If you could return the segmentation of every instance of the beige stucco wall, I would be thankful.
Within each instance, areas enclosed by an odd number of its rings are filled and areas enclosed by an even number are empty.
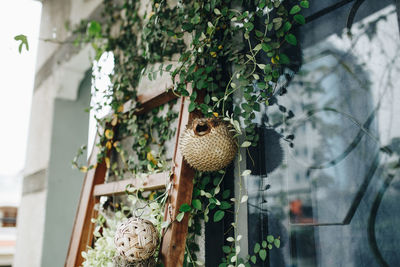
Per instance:
[[[42,246],[42,240],[44,221],[45,204],[46,194],[45,189],[38,192],[24,195],[21,200],[17,222],[18,227],[17,230],[17,234],[16,253],[14,257],[14,267],[23,266],[30,266],[35,267],[40,265]]]
[[[79,85],[85,74],[86,70],[90,68],[90,50],[86,47],[79,53],[65,45],[41,41],[39,44],[36,68],[35,86],[33,94],[29,130],[26,161],[24,173],[23,193],[17,220],[18,224],[16,250],[13,267],[41,267],[41,260],[46,210],[47,188],[47,172],[49,165],[52,135],[54,102],[56,98],[72,100],[76,99]],[[42,14],[40,30],[40,39],[54,38],[58,41],[63,41],[71,38],[65,27],[65,22],[69,21],[74,24],[93,13],[102,0],[43,0],[42,5]]]

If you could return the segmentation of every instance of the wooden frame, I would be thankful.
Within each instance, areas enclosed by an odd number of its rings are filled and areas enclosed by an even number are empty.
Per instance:
[[[181,222],[174,221],[179,211],[179,207],[184,203],[191,204],[193,186],[194,170],[185,163],[179,149],[179,138],[182,132],[193,116],[188,110],[189,98],[182,97],[180,100],[180,109],[174,150],[172,174],[166,172],[148,175],[147,180],[139,185],[146,190],[163,189],[168,182],[172,183],[166,205],[164,220],[173,223],[164,232],[160,251],[162,260],[165,267],[173,267],[182,266],[184,256],[188,223],[188,216],[185,215]],[[86,250],[88,246],[92,245],[94,225],[90,220],[98,215],[94,208],[101,196],[106,196],[124,194],[127,184],[138,185],[137,181],[131,179],[108,183],[104,184],[107,171],[106,163],[104,161],[92,169],[86,174],[78,208],[65,264],[66,267],[81,266],[83,262],[81,253]],[[136,114],[142,114],[149,111],[154,108],[177,98],[172,92],[158,89],[153,91],[146,95],[142,95],[138,97],[142,107]],[[98,149],[95,145],[89,160],[89,164],[95,164],[97,160]],[[124,106],[124,110],[129,110],[130,102],[127,102]],[[188,85],[189,92],[191,90],[190,85]]]

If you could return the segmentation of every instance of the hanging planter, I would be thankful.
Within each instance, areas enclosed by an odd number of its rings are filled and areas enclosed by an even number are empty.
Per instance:
[[[158,246],[159,240],[157,229],[154,226],[150,221],[138,218],[132,217],[125,222],[119,225],[115,234],[114,241],[117,251],[117,252],[122,259],[128,262],[140,262],[148,260],[149,258],[153,256]]]
[[[217,118],[198,118],[193,120],[191,124],[187,126],[181,137],[180,146],[181,144],[181,153],[188,164],[195,169],[199,171],[208,172],[220,170],[224,168],[231,163],[235,156],[237,151],[237,145],[229,124]]]

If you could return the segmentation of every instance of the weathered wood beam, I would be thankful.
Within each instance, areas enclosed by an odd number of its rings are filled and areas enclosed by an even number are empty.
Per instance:
[[[142,189],[145,191],[156,190],[166,188],[166,185],[169,181],[170,172],[163,172],[161,173],[157,173],[148,175],[143,181],[141,178],[136,178],[121,180],[122,181],[111,182],[103,184],[99,184],[95,186],[93,194],[95,197],[106,196],[118,195],[125,194],[127,186],[130,185],[134,188]]]
[[[102,164],[98,164],[96,168],[88,171],[85,177],[77,212],[71,236],[70,243],[65,264],[66,267],[82,266],[83,260],[81,252],[86,250],[87,246],[91,244],[93,239],[94,224],[90,220],[98,215],[93,207],[98,203],[98,199],[93,197],[93,190],[95,185],[104,183],[107,170],[106,165],[103,160]],[[99,152],[99,148],[95,145],[89,161],[90,165],[96,164],[97,160],[97,155]]]
[[[189,98],[181,97],[181,105],[177,131],[176,136],[175,151],[173,161],[174,163],[172,181],[172,186],[170,190],[165,212],[164,220],[172,223],[170,227],[163,233],[163,237],[161,245],[161,258],[165,267],[175,267],[183,265],[184,256],[186,244],[186,238],[188,230],[188,223],[189,218],[186,214],[180,223],[174,219],[179,213],[180,206],[185,203],[191,204],[193,185],[193,181],[195,172],[184,160],[180,150],[180,144],[179,139],[187,124],[193,119],[194,113],[188,113],[188,106],[190,102]],[[191,92],[191,87],[187,89]]]
[[[99,201],[99,198],[94,196],[94,192],[96,185],[104,184],[107,172],[107,168],[104,161],[94,169],[92,169],[85,175],[83,186],[81,193],[80,199],[71,237],[66,260],[64,267],[70,267],[81,266],[83,262],[82,251],[86,251],[87,247],[92,245],[94,225],[91,221],[91,219],[97,217],[97,212],[94,208]],[[160,87],[146,93],[146,95],[138,96],[139,101],[142,105],[142,109],[136,112],[142,114],[177,97],[171,92],[167,92],[161,87]],[[95,165],[97,162],[97,156],[100,151],[98,147],[94,145],[89,161],[89,165]],[[129,101],[126,103],[127,109],[123,109],[127,112],[130,105]],[[98,141],[98,137],[96,137],[96,144]]]

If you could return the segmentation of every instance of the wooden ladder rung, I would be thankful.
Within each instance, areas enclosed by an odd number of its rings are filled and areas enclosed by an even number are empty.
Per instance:
[[[164,172],[148,175],[146,179],[137,178],[133,179],[128,179],[104,184],[107,173],[107,168],[104,160],[86,174],[75,221],[65,266],[70,267],[81,266],[84,260],[81,253],[93,244],[93,233],[95,225],[90,221],[98,215],[95,207],[99,202],[101,196],[107,196],[120,195],[126,192],[127,186],[131,184],[133,188],[148,190],[154,190],[163,189],[170,190],[166,205],[164,221],[173,222],[171,227],[164,229],[165,233],[160,249],[161,257],[165,267],[173,267],[182,266],[183,263],[188,225],[189,216],[185,215],[182,221],[178,222],[175,219],[179,212],[179,207],[184,203],[190,204],[192,198],[194,171],[184,162],[183,158],[178,149],[179,143],[179,139],[185,127],[194,116],[188,112],[189,99],[182,96],[180,106],[180,111],[176,135],[175,149],[173,159],[174,166],[171,172]],[[142,104],[140,109],[132,111],[132,102],[125,103],[124,108],[125,112],[133,112],[136,114],[142,114],[150,111],[154,108],[166,103],[178,97],[171,91],[166,92],[162,87],[158,87],[138,96],[138,101]],[[97,163],[97,156],[100,151],[99,147],[94,146],[89,162],[92,165]],[[193,91],[189,83],[186,88],[189,92]],[[95,144],[100,139],[97,135]],[[165,187],[171,182],[171,186]]]
[[[93,194],[95,197],[116,195],[120,195],[125,193],[128,185],[130,185],[134,188],[140,188],[145,191],[162,189],[166,188],[166,186],[170,179],[170,172],[165,171],[160,173],[150,174],[144,179],[138,177],[138,178],[127,179],[119,181],[106,183],[104,184],[99,184],[95,185]]]

